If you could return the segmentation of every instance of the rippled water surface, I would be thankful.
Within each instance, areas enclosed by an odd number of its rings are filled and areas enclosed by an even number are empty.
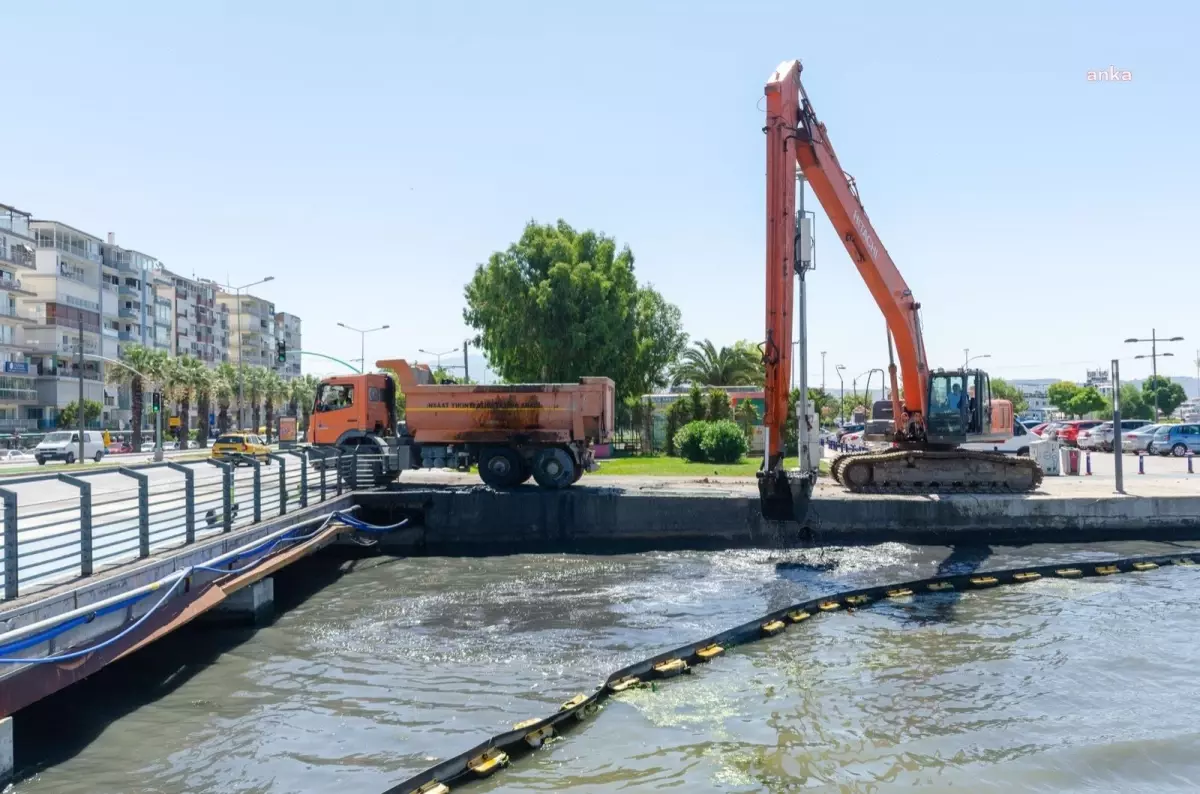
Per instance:
[[[612,669],[820,593],[871,583],[1064,559],[1168,552],[1170,544],[1066,546],[938,548],[897,545],[838,550],[649,553],[609,557],[557,555],[479,558],[316,560],[289,572],[276,588],[295,595],[275,624],[257,632],[191,628],[17,717],[18,755],[26,771],[17,793],[380,791],[439,760],[597,685]],[[1083,582],[1049,581],[968,594],[947,594],[822,617],[771,640],[739,648],[688,677],[612,699],[595,719],[471,791],[626,792],[670,790],[878,792],[914,788],[984,791],[1200,791],[1200,609],[1200,569],[1163,569]]]

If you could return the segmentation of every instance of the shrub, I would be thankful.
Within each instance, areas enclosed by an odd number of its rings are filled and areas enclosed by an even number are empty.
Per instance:
[[[675,436],[674,443],[679,455],[690,462],[700,462],[705,460],[706,456],[704,445],[710,423],[702,421],[691,421],[682,427]]]
[[[701,445],[702,452],[706,460],[716,463],[734,463],[739,461],[748,450],[748,445],[744,432],[735,422],[728,420],[705,423]]]
[[[680,429],[693,420],[690,401],[680,397],[669,405],[666,412],[666,453],[671,456],[678,454],[678,450],[675,439]]]

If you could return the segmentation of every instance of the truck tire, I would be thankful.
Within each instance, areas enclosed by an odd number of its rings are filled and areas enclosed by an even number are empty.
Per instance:
[[[498,489],[512,487],[522,482],[525,465],[520,455],[513,449],[506,447],[490,447],[482,451],[479,460],[479,474],[485,484]]]
[[[551,489],[560,489],[568,487],[575,481],[576,473],[579,469],[570,453],[563,449],[554,447],[550,447],[539,451],[535,457],[533,467],[533,476],[541,487]]]

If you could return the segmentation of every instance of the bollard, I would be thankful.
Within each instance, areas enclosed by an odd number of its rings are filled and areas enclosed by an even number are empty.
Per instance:
[[[1187,453],[1187,461],[1188,473],[1190,474],[1194,473],[1193,470],[1193,453],[1189,450]]]
[[[1092,475],[1091,459],[1090,450],[1085,453],[1085,463],[1086,475],[1088,476]]]
[[[1144,453],[1138,451],[1138,475],[1144,474]]]

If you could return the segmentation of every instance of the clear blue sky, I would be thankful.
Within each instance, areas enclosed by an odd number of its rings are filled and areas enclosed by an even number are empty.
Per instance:
[[[358,338],[335,324],[393,326],[370,339],[368,359],[459,346],[464,337],[462,289],[476,264],[514,239],[528,218],[599,228],[633,247],[639,276],[681,307],[687,332],[722,344],[763,337],[764,162],[762,85],[780,60],[802,58],[806,87],[883,240],[921,303],[933,366],[960,364],[964,348],[993,355],[988,368],[1004,377],[1082,377],[1085,366],[1133,354],[1120,340],[1159,331],[1186,336],[1167,372],[1192,375],[1200,336],[1200,277],[1195,244],[1200,158],[1197,153],[1200,5],[1185,2],[823,3],[777,2],[435,3],[389,2],[308,3],[16,3],[4,9],[7,111],[0,201],[63,221],[158,257],[173,269],[242,282],[275,275],[261,294],[304,319],[305,347],[344,357],[358,356]],[[828,351],[827,383],[836,387],[835,363],[853,375],[886,362],[883,320],[820,212],[817,272],[810,278],[813,381],[820,381],[820,350]],[[1088,83],[1085,72],[1111,66],[1133,72],[1129,83]],[[1150,368],[1129,360],[1122,374],[1141,378]]]

